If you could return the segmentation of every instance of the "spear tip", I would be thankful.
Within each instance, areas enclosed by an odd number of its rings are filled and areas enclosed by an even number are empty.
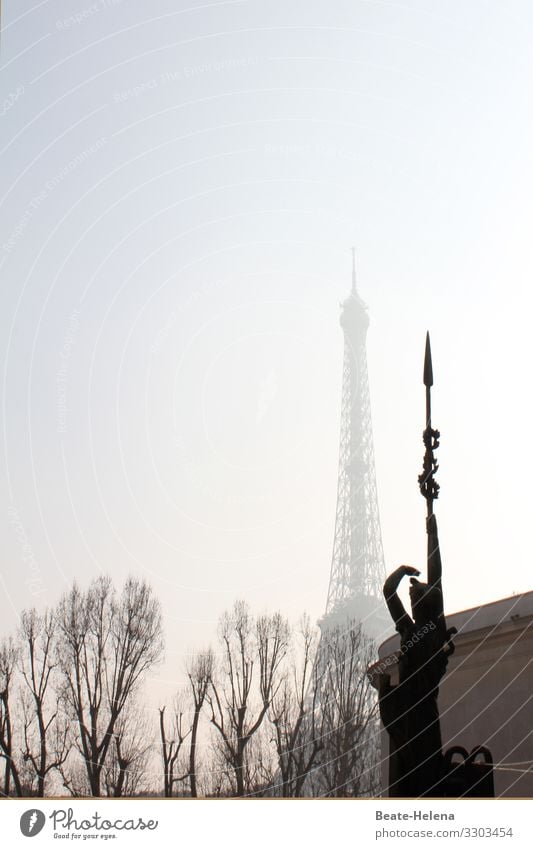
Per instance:
[[[429,387],[433,385],[433,376],[432,363],[431,350],[429,330],[426,335],[426,340],[425,353],[424,364],[423,381],[426,387]]]

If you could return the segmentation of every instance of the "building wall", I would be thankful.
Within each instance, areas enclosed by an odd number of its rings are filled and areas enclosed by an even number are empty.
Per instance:
[[[458,640],[439,694],[439,704],[444,750],[451,745],[461,745],[469,751],[476,745],[486,745],[491,751],[495,764],[514,764],[529,761],[533,764],[533,618],[529,616],[526,622],[522,619],[504,623],[494,628],[467,634]],[[533,771],[528,775],[523,775],[513,767],[503,769],[496,767],[494,775],[496,796],[533,797]]]

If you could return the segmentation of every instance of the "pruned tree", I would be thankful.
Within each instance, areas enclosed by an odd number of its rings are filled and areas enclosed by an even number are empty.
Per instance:
[[[174,700],[172,716],[170,723],[170,729],[168,733],[165,722],[165,706],[159,709],[160,738],[164,777],[164,796],[168,798],[174,796],[174,785],[185,781],[189,776],[189,772],[186,768],[179,770],[183,762],[183,757],[184,743],[191,733],[191,727],[186,718],[185,701],[183,694],[177,694]]]
[[[323,632],[319,649],[318,667],[321,676],[319,708],[323,715],[323,749],[320,756],[320,768],[316,770],[314,782],[318,781],[318,795],[332,797],[375,796],[378,786],[379,736],[377,699],[366,672],[374,654],[373,642],[364,634],[360,623],[351,620],[344,628],[338,625]]]
[[[63,786],[74,798],[83,798],[91,795],[91,791],[87,775],[87,771],[83,760],[79,758],[79,753],[73,748],[67,760],[58,770],[62,780]]]
[[[271,616],[263,615],[254,620],[245,602],[239,600],[230,611],[222,615],[219,625],[219,631],[222,659],[217,677],[212,679],[206,696],[211,712],[210,720],[217,735],[221,753],[227,765],[235,796],[244,796],[246,791],[245,770],[246,748],[261,726],[266,714],[282,683],[280,668],[286,654],[289,640],[289,629],[287,621],[278,613]]]
[[[308,616],[304,615],[300,621],[296,636],[295,652],[290,665],[284,676],[282,684],[269,712],[269,718],[273,726],[278,768],[279,772],[272,790],[273,794],[285,797],[302,797],[308,777],[316,766],[318,754],[323,748],[323,729],[324,715],[320,707],[320,676],[316,658],[319,635],[317,629],[313,628]]]
[[[23,759],[28,768],[31,782],[35,784],[35,795],[41,797],[45,796],[45,786],[48,776],[62,766],[68,757],[69,747],[68,723],[62,714],[58,698],[53,689],[53,676],[56,666],[54,642],[55,626],[53,615],[48,609],[40,616],[35,609],[22,612],[19,631],[20,647],[20,666],[27,696],[22,701],[24,747]]]
[[[102,774],[110,753],[110,746],[115,745],[119,721],[128,703],[136,692],[144,674],[161,658],[163,647],[160,605],[148,584],[135,578],[129,578],[118,596],[109,577],[99,577],[93,581],[85,593],[75,584],[59,603],[55,617],[59,628],[58,651],[59,664],[62,675],[62,696],[77,727],[75,746],[83,759],[91,795],[100,797],[102,790]]]
[[[15,733],[12,714],[12,686],[17,664],[19,652],[13,637],[3,639],[0,645],[0,758],[5,761],[2,796],[11,796],[12,781],[15,793],[19,797],[23,795],[19,769],[15,759]]]
[[[272,789],[276,781],[278,770],[278,763],[275,749],[272,745],[272,737],[270,725],[265,721],[248,744],[244,763],[246,796],[251,797],[267,797],[272,795]]]
[[[145,713],[137,700],[131,700],[118,719],[114,731],[112,743],[104,770],[104,783],[107,796],[118,798],[123,797],[130,797],[148,789],[146,778],[149,754],[152,747],[151,730]]]
[[[191,796],[196,799],[198,795],[197,768],[197,751],[200,717],[213,676],[214,666],[214,654],[211,648],[194,654],[188,665],[187,671],[193,703],[193,716],[191,728],[191,737],[189,753],[189,779]]]

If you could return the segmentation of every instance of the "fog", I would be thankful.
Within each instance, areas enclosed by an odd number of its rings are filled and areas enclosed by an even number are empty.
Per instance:
[[[3,3],[0,243],[3,455],[0,490],[5,542],[1,578],[3,633],[15,627],[23,607],[52,605],[75,578],[83,585],[103,571],[120,583],[130,574],[147,576],[164,605],[166,660],[151,690],[154,700],[172,693],[183,676],[183,660],[191,649],[212,642],[217,617],[239,597],[257,611],[278,609],[294,620],[305,610],[316,621],[325,611],[334,530],[343,348],[338,306],[351,287],[351,245],[356,247],[359,292],[369,307],[368,359],[379,502],[386,566],[425,564],[425,506],[418,491],[425,409],[422,376],[425,331],[431,330],[434,369],[433,420],[441,432],[438,513],[447,608],[451,612],[532,588],[529,542],[530,480],[531,245],[533,116],[531,110],[533,10],[528,2],[357,2],[353,0],[185,3],[98,0]]]

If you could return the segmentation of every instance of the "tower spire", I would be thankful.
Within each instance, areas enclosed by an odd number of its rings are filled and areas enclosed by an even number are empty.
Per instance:
[[[352,255],[352,294],[356,294],[356,278],[355,255],[355,247],[351,247]]]

